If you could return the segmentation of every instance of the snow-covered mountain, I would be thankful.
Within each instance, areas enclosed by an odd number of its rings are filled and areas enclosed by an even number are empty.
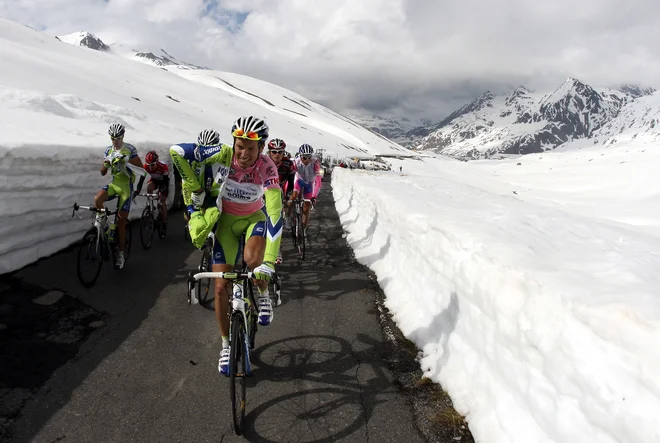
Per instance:
[[[124,57],[160,67],[174,67],[180,69],[209,69],[204,67],[178,60],[163,49],[152,51],[142,51],[129,48],[119,43],[106,44],[98,37],[91,33],[85,31],[81,31],[66,35],[55,37],[59,40],[76,46],[86,47],[95,50],[113,53]]]
[[[86,47],[94,50],[105,51],[110,51],[110,47],[104,43],[101,39],[92,34],[88,32],[81,31],[61,36],[56,36],[57,39],[66,43],[73,44],[71,45]]]
[[[404,117],[355,113],[350,118],[363,126],[403,146],[411,146],[422,137],[428,135],[432,129],[420,136],[420,128],[428,127],[434,129],[437,125],[426,119],[416,120],[412,120]]]
[[[519,87],[508,95],[495,95],[488,91],[453,113],[440,123],[435,130],[425,137],[416,145],[416,149],[427,150],[462,159],[490,158],[498,154],[525,154],[550,150],[576,139],[593,138],[608,124],[614,124],[620,115],[629,114],[640,99],[654,93],[654,89],[630,85],[625,85],[618,89],[604,88],[594,88],[574,78],[568,78],[554,91],[548,94],[534,93],[524,87]]]

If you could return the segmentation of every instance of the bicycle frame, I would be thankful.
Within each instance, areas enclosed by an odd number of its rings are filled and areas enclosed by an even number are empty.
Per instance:
[[[161,195],[159,190],[156,190],[156,192],[152,193],[139,194],[147,198],[147,203],[151,208],[152,212],[156,218],[159,216],[161,203],[160,201]]]
[[[96,249],[99,250],[101,238],[105,243],[105,245],[113,256],[114,256],[109,240],[105,233],[105,229],[108,224],[108,217],[115,214],[115,226],[118,210],[112,211],[106,208],[100,209],[100,210],[95,207],[91,206],[78,205],[77,203],[74,203],[72,218],[77,210],[81,209],[85,209],[94,213],[94,218],[92,224],[97,230],[97,240]]]
[[[245,298],[250,296],[247,294],[243,294],[243,284],[237,285],[239,282],[243,283],[247,280],[256,278],[252,272],[201,272],[189,276],[195,283],[202,279],[223,279],[233,281],[232,295],[229,303],[230,309],[229,316],[230,320],[235,312],[239,312],[243,320],[246,329],[245,338],[246,363],[247,375],[251,375],[251,367],[250,356],[251,352],[249,340],[250,340],[251,328],[248,318]],[[236,297],[237,287],[241,289],[241,297]],[[255,300],[249,300],[254,307]],[[233,325],[230,321],[230,332]],[[194,284],[191,286],[194,288]]]

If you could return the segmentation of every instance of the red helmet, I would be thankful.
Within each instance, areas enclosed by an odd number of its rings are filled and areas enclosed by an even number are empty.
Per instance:
[[[149,165],[154,165],[158,162],[159,158],[157,153],[156,152],[152,150],[147,153],[145,157],[145,162]]]
[[[269,141],[268,145],[268,149],[271,150],[283,150],[286,148],[286,144],[283,139],[275,138]]]

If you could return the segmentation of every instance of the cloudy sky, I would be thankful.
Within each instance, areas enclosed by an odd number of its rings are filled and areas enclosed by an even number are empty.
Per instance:
[[[523,84],[539,91],[552,90],[570,75],[598,87],[630,81],[660,88],[660,0],[243,0],[0,0],[0,15],[57,36],[83,30],[94,33],[107,43],[120,42],[138,49],[165,49],[176,58],[217,69],[242,73],[284,86],[343,113],[352,108],[384,115],[390,114],[439,119],[488,88],[495,91]]]

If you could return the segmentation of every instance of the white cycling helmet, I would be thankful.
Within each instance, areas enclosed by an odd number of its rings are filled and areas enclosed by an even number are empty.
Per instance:
[[[220,144],[220,140],[219,133],[212,129],[206,129],[202,131],[198,134],[197,144],[201,146],[216,146]]]
[[[298,153],[301,155],[311,155],[315,152],[314,151],[311,145],[307,144],[302,144],[299,148]]]
[[[114,123],[109,127],[108,134],[109,134],[111,138],[117,138],[122,137],[125,133],[125,128],[122,124],[118,123]]]
[[[262,119],[252,116],[238,118],[232,125],[232,136],[235,138],[241,138],[251,140],[264,140],[268,138],[269,134],[269,128],[266,122]]]

